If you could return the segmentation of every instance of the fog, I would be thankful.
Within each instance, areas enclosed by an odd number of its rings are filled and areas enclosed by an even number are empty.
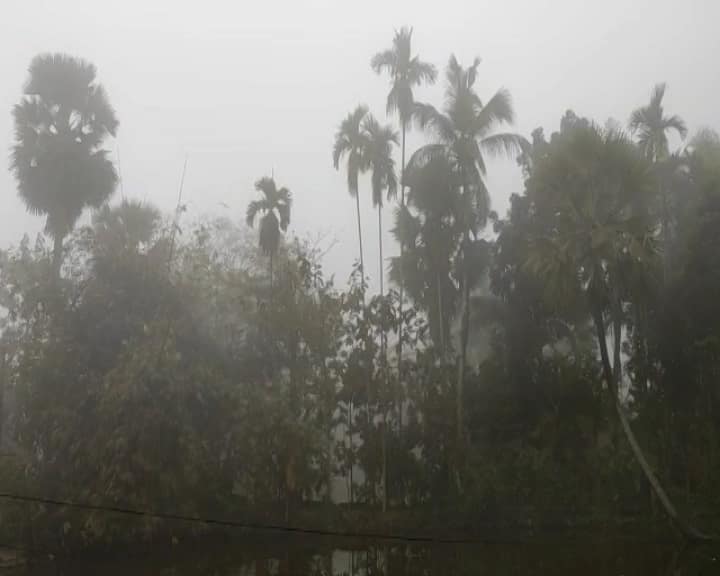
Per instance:
[[[537,125],[552,130],[567,107],[600,121],[611,116],[624,124],[631,109],[646,101],[653,84],[667,81],[666,109],[681,111],[691,133],[701,124],[720,125],[720,75],[717,71],[719,4],[711,0],[694,0],[681,4],[670,0],[588,2],[519,0],[512,2],[422,2],[268,1],[257,3],[205,1],[101,2],[90,0],[37,1],[5,2],[0,30],[0,143],[8,151],[12,140],[11,108],[19,99],[30,59],[40,52],[66,52],[94,62],[120,120],[117,139],[110,143],[123,180],[115,195],[152,201],[165,211],[174,207],[183,160],[189,159],[184,194],[189,209],[184,219],[219,213],[242,221],[256,178],[271,174],[295,195],[290,232],[330,247],[324,267],[343,284],[357,255],[354,205],[347,193],[344,173],[333,170],[330,153],[338,122],[359,102],[367,103],[375,115],[384,120],[388,80],[373,73],[368,63],[372,55],[390,44],[395,27],[414,26],[413,49],[442,71],[452,51],[464,65],[481,56],[478,92],[487,97],[503,85],[512,92],[517,118],[516,131],[527,136]],[[41,232],[44,219],[29,215],[17,197],[15,180],[5,167],[0,172],[0,247],[19,242],[23,234]],[[488,182],[494,209],[503,214],[510,194],[521,190],[520,173],[513,161],[493,161]],[[361,183],[366,262],[377,263],[377,235],[368,182]],[[417,90],[416,99],[441,104],[443,81]],[[407,142],[411,152],[421,140],[415,130]],[[396,249],[387,231],[386,253],[391,256]]]

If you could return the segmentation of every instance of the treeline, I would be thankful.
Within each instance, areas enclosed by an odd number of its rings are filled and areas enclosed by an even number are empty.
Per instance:
[[[669,515],[685,533],[698,535],[689,520],[698,510],[717,510],[720,425],[720,137],[709,129],[688,138],[684,121],[663,111],[664,85],[656,86],[649,103],[631,113],[627,132],[615,121],[601,125],[568,111],[548,139],[539,128],[529,140],[501,129],[514,121],[510,95],[501,89],[485,102],[474,89],[479,61],[465,69],[452,56],[447,67],[445,109],[414,101],[412,88],[436,79],[436,69],[412,55],[410,30],[398,31],[391,49],[372,59],[373,69],[391,73],[388,111],[398,113],[400,136],[359,107],[339,125],[332,159],[347,172],[349,190],[359,206],[363,172],[367,174],[381,232],[384,203],[395,202],[391,223],[401,251],[389,264],[390,288],[368,291],[358,208],[359,258],[346,287],[338,287],[323,273],[318,248],[283,236],[291,219],[292,193],[265,176],[256,183],[260,197],[249,205],[245,222],[258,228],[259,246],[239,219],[189,222],[182,209],[164,218],[153,206],[131,200],[110,201],[118,177],[102,145],[119,125],[91,64],[65,56],[41,56],[34,60],[22,100],[13,112],[16,128],[11,167],[28,210],[46,217],[48,244],[43,237],[0,252],[0,374],[5,398],[3,489],[98,504],[228,517],[253,510],[288,519],[310,502],[331,502],[339,477],[349,504],[385,508],[450,510],[469,522],[501,523],[514,519]],[[122,522],[100,512],[71,515],[68,510],[34,507],[31,514],[46,533],[86,543],[152,536],[156,522]],[[492,212],[485,183],[487,155],[514,155],[525,179],[504,218]],[[415,123],[427,133],[428,144],[405,157],[405,134]],[[76,225],[85,208],[94,208],[91,225]],[[5,518],[27,519],[26,508],[5,511]],[[684,141],[676,150],[667,141],[672,130]],[[393,159],[399,142],[399,170]]]

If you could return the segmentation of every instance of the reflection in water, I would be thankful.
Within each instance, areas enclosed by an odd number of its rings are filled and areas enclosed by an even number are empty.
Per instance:
[[[679,545],[669,541],[652,542],[631,540],[612,540],[582,536],[474,545],[401,546],[397,545],[352,545],[347,542],[274,539],[243,541],[234,540],[221,546],[195,545],[177,547],[168,553],[137,556],[131,559],[66,560],[29,568],[21,576],[33,574],[66,574],[70,576],[88,576],[102,573],[106,576],[142,576],[146,575],[189,576],[198,574],[220,576],[394,576],[503,575],[556,575],[693,576],[720,573],[720,548]]]

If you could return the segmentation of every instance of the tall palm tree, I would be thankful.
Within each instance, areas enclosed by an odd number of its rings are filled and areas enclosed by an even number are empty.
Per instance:
[[[391,88],[387,98],[387,114],[397,114],[399,118],[401,134],[401,162],[400,173],[401,195],[401,206],[405,206],[405,171],[406,131],[409,126],[414,107],[414,100],[413,89],[424,83],[434,84],[437,74],[437,70],[432,64],[424,62],[417,56],[412,55],[411,43],[413,28],[404,27],[395,32],[392,48],[377,53],[371,60],[371,67],[377,73],[388,72],[391,82]],[[402,273],[399,277],[400,297],[399,301],[400,311],[398,325],[398,373],[400,374],[402,355],[402,312],[404,284]],[[404,250],[404,244],[400,242],[401,258]]]
[[[412,56],[411,43],[413,29],[404,27],[395,33],[392,48],[377,53],[371,60],[371,67],[378,74],[385,72],[389,73],[391,80],[391,89],[387,98],[387,114],[398,114],[401,132],[401,204],[405,204],[404,193],[405,147],[406,131],[409,126],[414,107],[414,100],[413,89],[424,83],[434,84],[437,74],[436,68],[432,64],[424,62],[417,56]]]
[[[255,189],[262,193],[262,198],[250,202],[247,208],[246,221],[249,226],[253,228],[257,213],[262,213],[259,229],[259,245],[263,253],[269,257],[270,290],[273,286],[273,259],[279,248],[281,233],[286,231],[289,224],[292,204],[292,196],[289,190],[284,187],[278,189],[274,179],[270,177],[263,177],[255,183]]]
[[[486,173],[484,154],[494,155],[505,154],[513,156],[520,153],[527,142],[515,133],[495,132],[496,128],[514,122],[514,113],[509,92],[501,88],[484,104],[474,89],[480,59],[476,58],[471,66],[464,69],[452,55],[446,69],[446,104],[443,113],[429,104],[415,104],[414,114],[420,126],[432,134],[436,142],[427,145],[415,152],[409,162],[410,167],[423,165],[438,155],[447,157],[460,179],[462,208],[460,212],[463,231],[461,266],[460,274],[461,278],[463,313],[461,327],[460,355],[456,391],[456,433],[459,447],[463,436],[463,408],[462,401],[468,340],[470,305],[470,264],[472,260],[473,240],[486,223],[489,212],[489,196],[483,180]]]
[[[360,205],[358,181],[359,175],[367,169],[367,163],[365,157],[365,153],[367,146],[367,136],[363,128],[363,123],[368,113],[367,107],[359,104],[353,112],[349,113],[340,125],[336,133],[333,154],[333,162],[335,169],[339,169],[339,164],[343,156],[347,158],[346,165],[348,190],[351,196],[355,198],[360,259],[360,269],[363,287],[365,280]]]
[[[30,212],[46,217],[46,233],[54,240],[53,262],[58,274],[61,263],[63,239],[69,234],[86,207],[100,207],[114,192],[118,179],[116,171],[103,146],[108,136],[116,135],[118,122],[103,87],[97,82],[95,66],[87,61],[63,54],[42,54],[32,60],[21,100],[14,108],[15,138],[11,153],[11,169],[17,179],[19,195]]]
[[[366,140],[365,158],[371,177],[372,201],[378,212],[378,226],[380,277],[380,295],[384,296],[384,264],[383,257],[382,224],[383,194],[385,193],[388,200],[394,199],[397,194],[398,183],[395,171],[395,162],[392,156],[393,145],[398,145],[397,133],[389,126],[383,126],[371,115],[367,115],[363,124]]]
[[[368,115],[363,124],[364,131],[367,139],[365,156],[371,177],[372,201],[378,212],[378,223],[380,291],[381,302],[384,295],[384,268],[382,230],[383,193],[385,193],[388,200],[396,198],[398,184],[395,169],[395,163],[392,156],[393,146],[397,144],[397,133],[389,126],[382,126],[372,115]],[[382,502],[383,510],[387,509],[387,493],[388,489],[387,474],[387,457],[385,412],[383,410],[382,451],[383,498]],[[383,378],[387,389],[387,342],[383,320],[383,326],[381,336],[381,358]]]
[[[667,175],[668,169],[672,169],[669,154],[668,133],[675,131],[683,140],[687,134],[687,128],[685,122],[678,115],[666,116],[662,102],[667,88],[665,83],[659,83],[653,89],[650,101],[647,105],[638,108],[633,111],[629,122],[629,128],[636,137],[639,148],[648,160],[653,163],[656,172],[658,197],[661,203],[661,224],[664,248],[666,252],[669,248],[670,211],[668,205],[667,191],[663,185],[663,178]],[[666,257],[665,273],[669,261]]]
[[[639,147],[648,160],[654,163],[664,160],[669,154],[669,148],[667,135],[671,131],[675,131],[683,140],[687,134],[687,128],[685,122],[678,115],[666,116],[662,102],[666,89],[666,84],[660,83],[654,87],[650,101],[647,105],[638,108],[633,111],[629,123],[629,127],[632,133],[636,135]]]

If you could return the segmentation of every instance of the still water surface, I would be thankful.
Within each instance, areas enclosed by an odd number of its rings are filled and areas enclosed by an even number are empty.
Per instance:
[[[499,575],[618,576],[705,576],[720,575],[720,548],[682,545],[669,540],[659,541],[566,535],[562,537],[528,539],[521,541],[455,545],[405,545],[305,539],[254,538],[251,542],[240,539],[218,545],[179,543],[170,550],[98,557],[94,558],[54,560],[12,571],[14,576],[62,574],[69,576],[142,576],[149,575],[186,576],[202,575],[223,576],[273,576],[277,575],[318,576],[400,576]]]

